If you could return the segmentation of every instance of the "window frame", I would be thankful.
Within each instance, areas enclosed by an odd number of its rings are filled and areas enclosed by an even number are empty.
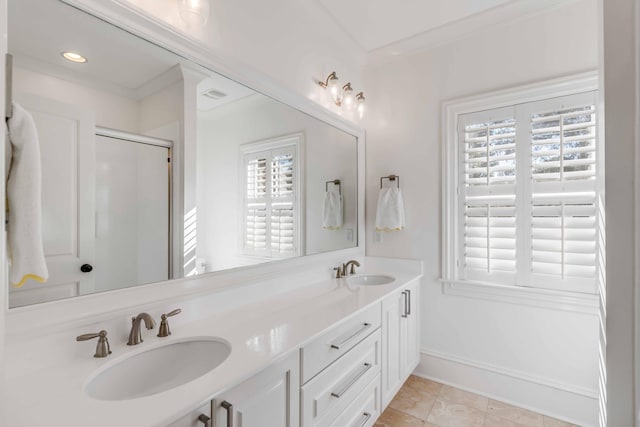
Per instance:
[[[442,186],[442,238],[441,281],[443,285],[443,293],[449,291],[456,294],[465,289],[485,297],[492,294],[504,294],[505,290],[514,290],[516,294],[525,295],[522,290],[526,289],[526,299],[530,299],[532,292],[547,295],[550,302],[559,295],[567,296],[576,292],[523,286],[519,283],[508,285],[486,282],[459,279],[459,268],[456,262],[461,238],[458,224],[460,213],[458,186],[460,175],[460,167],[458,129],[458,123],[461,115],[497,109],[571,95],[599,90],[598,75],[595,71],[482,94],[446,101],[442,105],[442,165],[444,174]],[[596,96],[598,130],[597,165],[600,174],[604,177],[604,166],[603,157],[604,153],[603,112],[601,96]],[[599,202],[604,199],[604,180],[599,178],[598,196]]]
[[[304,162],[302,158],[304,154],[304,133],[301,132],[263,140],[242,144],[239,151],[239,181],[241,194],[239,210],[242,214],[242,218],[239,222],[240,231],[239,233],[240,239],[238,247],[240,252],[239,256],[254,260],[258,259],[269,260],[297,257],[304,252],[304,239],[301,232],[304,228],[303,209],[303,201],[301,197],[301,189],[304,184],[304,172],[303,168]],[[294,215],[294,249],[293,254],[285,256],[272,256],[270,248],[265,254],[248,251],[246,246],[247,196],[247,182],[246,157],[261,154],[259,153],[291,149],[294,153],[294,199],[293,203]]]

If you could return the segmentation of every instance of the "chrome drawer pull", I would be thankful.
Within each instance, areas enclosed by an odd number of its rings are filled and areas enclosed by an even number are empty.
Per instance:
[[[411,315],[411,290],[406,290],[408,297],[408,306],[407,315]]]
[[[408,301],[408,296],[407,291],[402,291],[402,294],[404,298],[404,306],[403,313],[401,316],[401,317],[406,318],[408,317],[407,309]]]
[[[370,323],[364,323],[363,326],[342,341],[338,343],[333,343],[329,346],[334,349],[340,350],[341,348],[361,334],[363,332],[372,326]]]
[[[371,414],[366,412],[362,414],[362,418],[360,422],[356,422],[352,427],[364,427],[367,423],[371,417]]]
[[[331,393],[331,396],[339,398],[351,388],[372,366],[370,363],[365,363],[363,368],[351,379],[348,382],[340,391]]]
[[[221,406],[226,410],[227,414],[227,427],[233,427],[233,405],[227,401],[223,401],[222,403],[221,401]]]

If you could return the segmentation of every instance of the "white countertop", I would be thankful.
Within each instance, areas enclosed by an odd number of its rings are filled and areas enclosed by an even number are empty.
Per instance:
[[[156,330],[148,331],[143,328],[143,344],[130,348],[122,342],[111,341],[112,355],[104,359],[91,358],[96,342],[91,340],[86,346],[86,358],[69,360],[54,367],[7,379],[6,414],[2,426],[11,427],[29,426],[92,427],[136,426],[163,427],[204,404],[214,396],[231,388],[269,366],[277,359],[301,348],[304,344],[336,324],[376,302],[410,281],[419,278],[422,274],[385,270],[384,273],[394,276],[397,280],[387,285],[363,286],[348,286],[344,279],[330,279],[230,311],[217,313],[207,318],[171,328],[172,334],[169,338],[156,338]],[[85,383],[99,369],[130,356],[171,342],[180,341],[195,337],[219,337],[231,343],[232,351],[228,358],[214,370],[193,381],[165,392],[141,398],[119,401],[102,401],[88,397],[84,392]]]

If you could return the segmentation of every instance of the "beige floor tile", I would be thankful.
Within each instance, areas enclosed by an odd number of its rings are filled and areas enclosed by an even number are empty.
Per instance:
[[[440,399],[451,403],[455,403],[474,408],[483,412],[487,410],[489,399],[470,392],[464,391],[450,386],[444,385],[439,396]]]
[[[487,409],[487,415],[493,418],[499,418],[513,422],[515,426],[530,427],[543,427],[543,416],[537,413],[510,405],[505,403],[493,400],[490,400]]]
[[[380,417],[375,424],[374,427],[424,427],[424,422],[419,419],[392,408],[387,408]]]
[[[495,416],[496,415],[487,414],[484,423],[483,427],[521,427],[521,425],[513,421],[499,417]]]
[[[426,391],[423,388],[404,386],[401,389],[390,403],[389,407],[403,412],[422,420],[426,420],[431,409],[437,397],[437,394]]]
[[[543,426],[546,427],[579,427],[572,424],[559,420],[545,416],[543,416]]]
[[[429,422],[444,427],[482,427],[485,415],[484,411],[472,406],[468,406],[464,404],[445,400],[441,396],[435,402],[427,420]]]
[[[407,380],[403,386],[404,387],[408,387],[416,389],[437,395],[439,394],[443,386],[442,384],[423,378],[413,375],[411,375]]]

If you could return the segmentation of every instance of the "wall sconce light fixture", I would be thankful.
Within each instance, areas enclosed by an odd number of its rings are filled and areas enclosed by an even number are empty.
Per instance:
[[[319,81],[318,84],[325,89],[330,91],[333,101],[339,107],[345,106],[347,109],[351,109],[355,104],[360,117],[362,119],[364,112],[364,106],[365,98],[362,91],[354,95],[354,91],[350,82],[347,83],[340,88],[340,84],[339,79],[335,71],[328,75],[325,81]]]
[[[190,26],[202,26],[206,24],[208,20],[210,12],[210,7],[209,0],[177,0],[178,6],[179,17]]]

